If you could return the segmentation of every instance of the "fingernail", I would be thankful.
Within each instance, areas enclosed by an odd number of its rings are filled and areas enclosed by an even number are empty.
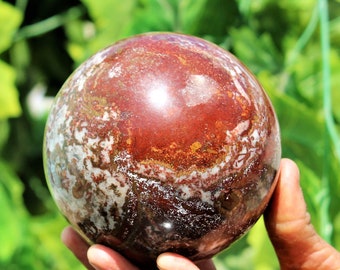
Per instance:
[[[97,249],[91,248],[91,246],[88,250],[87,254],[89,262],[94,269],[97,270],[104,270],[104,269],[101,264],[104,261],[106,261],[106,254]]]
[[[200,269],[196,266],[192,262],[185,258],[176,254],[172,254],[170,255],[166,253],[159,255],[156,262],[159,269],[160,270],[177,269],[194,270],[198,270]]]
[[[173,258],[171,258],[171,257],[164,254],[160,254],[162,255],[158,256],[156,263],[157,263],[157,268],[158,266],[159,270],[164,270],[169,269],[168,266],[172,264]]]

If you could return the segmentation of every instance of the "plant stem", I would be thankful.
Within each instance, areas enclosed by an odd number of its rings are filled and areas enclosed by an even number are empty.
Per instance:
[[[28,2],[28,0],[18,0],[15,2],[15,6],[24,13],[25,13]]]
[[[329,20],[328,11],[328,5],[327,0],[319,0],[318,4],[320,20],[320,33],[322,60],[322,70],[323,92],[323,108],[325,120],[325,127],[326,131],[325,138],[324,167],[323,180],[322,184],[323,188],[323,194],[321,202],[321,234],[324,239],[330,243],[331,241],[333,227],[329,217],[330,195],[330,176],[329,172],[330,168],[330,158],[329,156],[332,150],[332,145],[334,146],[336,158],[339,162],[340,158],[340,148],[338,135],[336,129],[332,112],[331,91],[331,85],[330,54]]]
[[[42,35],[51,31],[65,24],[67,21],[74,20],[82,16],[86,12],[82,6],[77,6],[69,9],[65,12],[55,15],[44,20],[38,22],[31,25],[26,26],[20,29],[16,34],[14,38],[15,42],[22,40]]]
[[[286,68],[290,67],[296,60],[296,59],[303,49],[305,47],[315,31],[317,27],[319,19],[318,9],[317,5],[313,11],[311,18],[308,24],[298,40],[291,54],[288,58],[286,62]]]
[[[280,87],[282,93],[286,87],[290,77],[292,74],[291,67],[295,64],[298,57],[303,49],[308,43],[316,29],[318,25],[319,17],[319,13],[318,6],[316,6],[313,11],[311,18],[308,24],[299,38],[296,43],[295,46],[291,52],[287,57],[285,61],[285,70],[289,72],[282,73]]]

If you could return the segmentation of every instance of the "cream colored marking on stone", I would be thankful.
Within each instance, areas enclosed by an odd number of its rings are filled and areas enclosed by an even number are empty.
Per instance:
[[[48,131],[46,134],[46,142],[47,142],[46,146],[48,151],[53,152],[58,144],[61,148],[65,139],[65,138],[63,134],[60,130],[61,126],[64,124],[64,120],[66,116],[67,111],[67,107],[64,105],[65,106],[61,106],[57,113],[53,117],[50,122],[50,126],[48,127]]]
[[[97,149],[98,145],[98,144],[101,139],[97,136],[96,138],[87,138],[87,144],[90,146],[92,147],[90,148]]]
[[[84,138],[86,138],[86,133],[87,135],[88,131],[86,128],[81,128],[83,129],[75,129],[74,136],[76,140],[80,143],[83,143],[84,142]]]
[[[243,87],[241,85],[237,78],[233,77],[232,76],[234,84],[236,87],[240,95],[244,97],[247,100],[248,104],[252,104],[251,103],[250,99],[248,95],[245,91]]]
[[[182,95],[186,103],[186,105],[190,107],[199,105],[208,101],[209,101],[218,90],[218,84],[210,77],[206,75],[190,75],[187,81],[187,84],[185,88],[181,90]]]
[[[201,200],[206,203],[210,205],[214,205],[214,203],[212,199],[212,195],[210,191],[207,191],[199,190],[201,194]]]
[[[242,70],[236,65],[235,64],[234,68],[236,72],[236,73],[241,74],[242,74]]]
[[[244,120],[246,121],[243,121],[237,124],[237,125],[232,131],[233,133],[238,135],[241,134],[249,128],[250,121],[248,120]]]
[[[112,78],[121,76],[122,72],[122,66],[119,64],[115,64],[114,67],[113,65],[111,69],[110,69],[108,74],[109,78]]]
[[[179,190],[181,191],[180,197],[185,200],[189,199],[192,195],[192,191],[189,187],[188,185],[184,184],[179,186]]]
[[[119,176],[114,174],[115,175],[109,176],[107,177],[105,181],[101,182],[98,186],[103,192],[103,193],[107,194],[105,200],[107,203],[107,213],[108,211],[109,213],[110,209],[109,207],[115,205],[120,215],[124,215],[123,207],[125,203],[125,199],[128,191],[129,190],[129,186],[128,184],[122,185],[121,184],[117,179],[122,178],[124,178],[125,182],[127,182],[125,178],[127,177],[122,175]],[[119,187],[119,191],[120,195],[118,197],[113,190],[110,192],[112,184],[113,186]],[[107,171],[106,174],[110,174]]]
[[[113,148],[113,145],[115,141],[113,136],[108,136],[110,137],[106,138],[99,143],[100,147],[102,148],[101,155],[102,158],[104,162],[109,163],[111,162],[110,154],[110,150],[111,152]]]
[[[85,84],[88,78],[94,75],[95,74],[98,67],[98,65],[102,63],[105,57],[106,51],[109,49],[105,49],[97,53],[88,60],[78,68],[75,72],[73,77],[73,81],[77,81],[75,90],[80,91],[81,91],[85,88]]]

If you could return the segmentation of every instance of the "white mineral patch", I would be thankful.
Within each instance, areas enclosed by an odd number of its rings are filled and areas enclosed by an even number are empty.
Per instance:
[[[68,217],[73,224],[75,224],[79,221],[79,217],[82,219],[88,216],[88,211],[85,207],[87,203],[85,196],[76,200],[70,200],[69,198],[72,193],[70,195],[70,192],[72,192],[72,186],[69,191],[62,188],[58,188],[58,191],[54,193],[58,202],[62,202],[64,203],[60,206],[65,210],[65,212],[72,214],[72,215]]]
[[[107,194],[105,200],[107,202],[107,206],[109,207],[113,206],[117,207],[117,209],[120,215],[124,214],[123,213],[123,204],[124,206],[126,196],[129,189],[129,185],[128,184],[122,185],[121,184],[118,180],[119,179],[127,177],[122,175],[119,177],[118,175],[114,175],[106,178],[106,180],[100,183],[98,186],[101,190]],[[107,192],[112,189],[112,186],[116,186],[119,190],[120,195],[118,196],[116,195],[114,190],[110,191],[112,192]],[[107,211],[109,212],[110,209],[108,207]]]
[[[46,135],[46,140],[47,144],[46,146],[48,151],[52,152],[54,151],[56,146],[59,145],[60,147],[63,145],[65,138],[64,139],[64,134],[60,131],[60,127],[64,124],[64,120],[66,116],[67,111],[67,107],[64,105],[59,109],[57,113],[53,118],[53,127],[49,126],[48,132]]]
[[[237,75],[235,71],[236,70],[230,69],[229,72],[232,77],[235,77]]]
[[[98,145],[99,141],[100,143],[100,139],[98,136],[95,138],[87,138],[87,144],[93,148],[94,149],[96,149]]]
[[[254,147],[256,147],[258,143],[260,140],[260,135],[258,129],[254,129],[252,133],[249,136],[249,137],[251,141],[251,145]]]
[[[102,150],[106,150],[108,151],[112,150],[112,145],[114,144],[115,140],[113,136],[109,136],[107,137],[98,144],[104,149]]]
[[[232,132],[235,134],[241,134],[249,128],[250,121],[248,120],[244,120],[246,121],[243,121],[239,123],[238,124],[233,130]]]
[[[113,68],[110,69],[108,74],[109,78],[119,77],[122,73],[122,66],[118,64],[115,65],[111,67]]]
[[[214,205],[212,198],[212,195],[210,191],[206,191],[200,190],[201,195],[201,199],[202,201],[211,205]]]
[[[240,95],[246,99],[249,104],[251,104],[250,98],[249,97],[244,88],[240,83],[238,79],[239,78],[232,77],[233,79],[234,84],[238,91]]]
[[[106,50],[100,51],[102,52],[97,53],[88,60],[81,65],[75,72],[73,76],[73,81],[76,81],[75,90],[80,91],[82,91],[88,78],[92,76],[96,73],[97,67],[98,65],[102,63],[105,57],[106,51]]]
[[[80,143],[82,143],[84,139],[85,137],[86,139],[86,135],[88,131],[86,128],[81,128],[83,129],[76,129],[74,133],[74,136],[76,140]]]
[[[189,199],[193,194],[192,195],[192,190],[190,189],[188,185],[184,184],[179,186],[179,190],[181,191],[181,198],[185,200]]]
[[[239,155],[238,157],[233,164],[233,168],[235,169],[239,169],[244,165],[245,157],[244,155]]]
[[[109,164],[111,160],[110,157],[110,151],[109,151],[106,149],[105,149],[101,151],[101,154],[102,162]]]
[[[109,121],[110,119],[109,114],[106,110],[103,114],[102,119],[104,121]]]
[[[237,73],[238,74],[242,74],[242,70],[236,65],[235,64],[234,68]]]
[[[181,90],[181,92],[185,101],[187,106],[191,107],[192,106],[196,106],[200,104],[204,103],[210,100],[217,91],[218,89],[218,85],[213,79],[206,75],[190,75],[187,81],[187,84],[185,88]]]
[[[218,174],[219,170],[220,172],[220,167],[217,165],[216,165],[210,169],[209,175],[214,175]]]
[[[86,62],[87,64],[88,62],[88,66],[95,66],[101,63],[102,63],[105,58],[106,54],[109,49],[110,48],[107,48],[97,53],[93,56],[91,57],[90,61]]]

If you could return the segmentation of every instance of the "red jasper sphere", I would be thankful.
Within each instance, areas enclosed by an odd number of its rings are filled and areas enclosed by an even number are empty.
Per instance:
[[[44,165],[51,193],[64,216],[90,243],[101,243],[117,250],[134,262],[148,267],[160,253],[167,251],[176,252],[195,260],[208,258],[225,248],[247,231],[263,213],[275,186],[281,153],[278,123],[272,106],[266,94],[255,78],[234,56],[213,44],[195,37],[171,33],[150,33],[125,39],[97,53],[78,68],[65,83],[56,98],[46,125],[44,148]]]

